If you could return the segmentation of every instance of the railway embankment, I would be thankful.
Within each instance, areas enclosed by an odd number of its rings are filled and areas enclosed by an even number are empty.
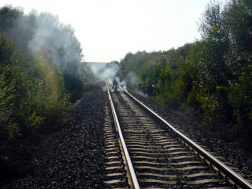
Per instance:
[[[83,98],[73,110],[67,114],[65,122],[61,129],[58,130],[41,138],[40,144],[32,148],[28,145],[24,147],[22,153],[17,151],[5,150],[8,155],[13,158],[13,162],[9,164],[9,167],[5,167],[5,170],[1,169],[1,174],[4,175],[4,171],[8,172],[8,177],[1,181],[0,186],[2,188],[58,188],[104,188],[103,178],[104,176],[104,137],[103,128],[105,112],[104,111],[104,104],[107,99],[107,93],[103,92],[102,87],[98,86],[93,88],[93,93]],[[8,144],[9,148],[18,149],[23,148],[19,146],[11,146],[15,144]],[[24,141],[19,145],[24,145]],[[25,158],[25,154],[30,157]]]
[[[227,143],[220,139],[216,136],[206,131],[201,127],[183,118],[179,115],[167,109],[148,98],[142,96],[134,93],[133,96],[134,96],[145,104],[163,118],[172,125],[176,126],[181,132],[190,138],[194,138],[197,142],[197,144],[201,145],[206,146],[211,149],[221,149],[218,152],[220,156],[224,156],[228,162],[232,162],[234,166],[239,168],[239,173],[251,174],[252,168],[252,158],[250,154],[244,152],[231,143]]]
[[[105,108],[108,103],[108,98],[106,90],[104,90],[105,86],[101,85],[93,88],[93,92],[79,101],[66,116],[64,125],[59,129],[42,137],[40,143],[32,147],[24,146],[21,143],[14,147],[22,149],[24,151],[4,151],[15,160],[9,167],[4,167],[5,170],[1,169],[1,174],[4,175],[4,171],[8,172],[6,179],[0,182],[0,188],[93,188],[106,188],[107,186],[104,181],[106,181],[105,175],[106,175],[105,165],[106,159],[104,129],[106,114]],[[159,115],[186,135],[196,140],[199,145],[202,145],[214,150],[219,149],[218,153],[238,168],[238,173],[250,175],[252,168],[252,160],[251,156],[216,138],[195,125],[188,122],[179,116],[150,100],[139,95],[134,94],[137,98],[153,110]]]

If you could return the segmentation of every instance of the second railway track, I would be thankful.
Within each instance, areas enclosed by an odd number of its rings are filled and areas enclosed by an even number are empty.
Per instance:
[[[221,189],[228,188],[252,188],[250,183],[238,175],[234,176],[231,173],[223,171],[218,167],[219,165],[215,165],[212,160],[205,157],[203,152],[209,150],[204,146],[200,146],[204,149],[202,153],[190,146],[190,142],[180,139],[175,131],[169,128],[158,118],[150,114],[153,114],[145,110],[129,96],[124,92],[109,92],[111,105],[112,103],[116,109],[112,119],[112,114],[110,107],[106,107],[106,113],[107,117],[105,121],[105,133],[107,161],[106,164],[107,176],[106,184],[112,188],[134,188],[134,186],[144,188],[217,188]],[[113,123],[118,119],[126,145],[133,167],[136,177],[136,181],[132,180],[128,163],[122,142],[118,139],[120,135],[117,124]],[[224,162],[224,168],[231,164],[228,162]],[[224,157],[218,157],[217,164],[219,160],[224,160]],[[246,179],[251,180],[251,176]],[[136,186],[133,182],[138,182]],[[106,87],[111,90],[112,87]]]

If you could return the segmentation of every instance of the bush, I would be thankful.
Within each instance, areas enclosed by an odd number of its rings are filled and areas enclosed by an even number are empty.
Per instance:
[[[15,43],[7,38],[2,33],[0,36],[0,114],[0,131],[2,132],[2,136],[7,134],[11,138],[22,135],[29,131],[33,130],[50,121],[54,120],[58,123],[60,123],[65,111],[65,107],[68,102],[69,96],[64,88],[63,73],[55,65],[51,65],[41,57],[26,58],[15,50]]]

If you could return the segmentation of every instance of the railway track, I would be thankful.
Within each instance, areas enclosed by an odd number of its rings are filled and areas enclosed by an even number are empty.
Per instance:
[[[109,100],[105,108],[106,114],[104,131],[106,144],[106,179],[105,183],[111,188],[205,188],[217,188],[221,189],[236,188],[252,188],[250,183],[252,179],[252,175],[239,175],[234,172],[236,168],[232,166],[230,162],[224,162],[225,158],[211,156],[215,152],[208,153],[209,149],[205,146],[199,146],[173,127],[163,119],[150,110],[127,92],[113,92],[112,87],[106,84],[108,92]],[[242,177],[246,176],[246,180]]]

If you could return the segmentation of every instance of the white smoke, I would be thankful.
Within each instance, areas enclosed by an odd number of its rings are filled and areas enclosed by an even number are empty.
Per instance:
[[[148,97],[148,94],[147,94],[142,91],[138,90],[139,91],[135,91],[142,96],[147,97]]]
[[[41,13],[37,17],[35,21],[35,25],[36,31],[32,39],[28,44],[29,49],[33,52],[34,55],[41,55],[59,65],[60,70],[69,72],[76,75],[76,72],[80,72],[79,68],[81,63],[82,55],[79,50],[81,50],[79,41],[77,39],[74,35],[74,29],[69,25],[65,25],[59,21],[59,17],[46,12],[45,13]]]
[[[95,81],[106,81],[108,78],[112,83],[113,78],[115,78],[119,70],[119,66],[117,64],[109,63],[86,63],[84,68],[86,73],[87,73],[93,76]]]
[[[137,86],[141,81],[141,79],[136,75],[134,71],[129,71],[131,72],[128,72],[126,80],[127,84],[134,88],[137,88]]]
[[[107,64],[103,63],[86,63],[87,67],[85,69],[87,73],[91,73],[94,77],[96,81],[106,81],[108,80],[110,85],[112,86],[113,84],[113,80],[115,79],[118,85],[122,87],[123,89],[127,91],[127,87],[128,85],[131,89],[135,90],[135,92],[141,95],[146,97],[148,95],[143,92],[138,90],[138,85],[141,81],[141,79],[137,76],[135,72],[133,71],[128,72],[126,79],[122,81],[120,81],[120,78],[116,76],[118,74],[119,68],[118,64],[108,63]],[[122,90],[119,86],[118,90],[122,91]]]

